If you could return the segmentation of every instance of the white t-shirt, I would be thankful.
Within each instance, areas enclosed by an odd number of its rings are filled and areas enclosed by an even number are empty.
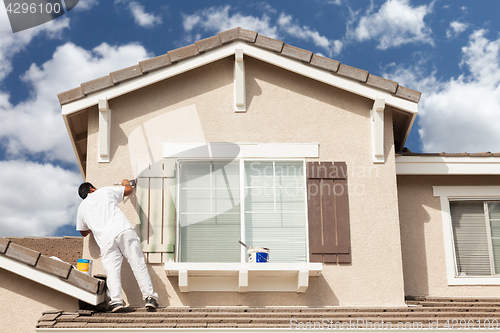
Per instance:
[[[132,224],[128,220],[117,204],[123,201],[125,187],[103,187],[91,193],[83,200],[78,209],[76,230],[81,231],[91,230],[96,241],[102,251],[116,236],[125,230],[133,228]]]

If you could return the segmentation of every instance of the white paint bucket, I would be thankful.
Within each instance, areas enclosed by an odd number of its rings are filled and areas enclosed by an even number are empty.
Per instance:
[[[77,262],[77,270],[78,270],[87,274],[91,276],[92,274],[92,260],[86,259],[78,259]]]
[[[270,251],[268,248],[258,247],[249,247],[247,251],[247,253],[249,256],[249,262],[252,263],[258,263],[267,262],[269,261],[269,257]]]

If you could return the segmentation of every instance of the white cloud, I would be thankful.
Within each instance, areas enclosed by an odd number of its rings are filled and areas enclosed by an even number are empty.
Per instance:
[[[108,74],[109,72],[130,66],[151,56],[141,45],[132,44],[116,47],[104,43],[89,51],[70,43],[68,43],[57,48],[51,59],[40,66],[33,64],[27,72],[23,75],[22,80],[32,88],[31,97],[16,105],[11,105],[6,98],[7,92],[0,93],[0,137],[6,146],[8,155],[15,158],[27,153],[36,154],[42,154],[49,160],[60,160],[74,163],[75,159],[61,115],[61,110],[57,98],[57,94],[78,86],[82,83]]]
[[[191,42],[196,39],[200,35],[193,32],[198,28],[205,32],[212,32],[216,33],[234,28],[239,27],[255,31],[265,36],[278,39],[283,35],[288,35],[309,42],[326,51],[329,56],[339,53],[342,47],[342,41],[330,40],[312,28],[305,26],[301,26],[295,22],[292,16],[285,13],[281,13],[276,20],[272,20],[270,16],[264,14],[260,17],[250,16],[239,13],[229,14],[231,6],[227,5],[223,7],[212,7],[198,11],[190,15],[183,15],[183,26],[185,31],[192,34],[188,38],[187,42]],[[276,14],[276,11],[270,11],[269,14]]]
[[[54,39],[60,37],[64,29],[68,28],[70,20],[66,17],[61,17],[57,19],[24,31],[13,33],[5,11],[5,7],[0,5],[0,81],[4,79],[12,70],[12,66],[11,62],[14,56],[20,52],[38,35],[44,35],[49,38]]]
[[[82,180],[79,174],[48,164],[38,164],[33,162],[19,161],[0,161],[0,183],[3,189],[0,193],[0,210],[3,214],[0,218],[0,237],[15,236],[42,236],[53,235],[57,228],[69,223],[74,223],[77,207],[81,201],[77,193],[77,189]]]
[[[456,21],[454,21],[450,23],[450,27],[451,28],[447,29],[446,34],[447,38],[451,38],[456,37],[466,30],[468,26],[467,24]]]
[[[79,1],[76,7],[75,6],[75,10],[88,10],[97,5],[98,5],[98,0],[79,0]]]
[[[425,152],[469,152],[500,151],[500,39],[494,40],[486,39],[486,30],[478,30],[470,35],[468,44],[462,48],[462,58],[461,65],[464,72],[458,77],[444,81],[437,78],[436,73],[426,76],[419,71],[420,65],[413,68],[393,68],[392,72],[385,75],[407,86],[423,92],[419,108],[419,131]]]
[[[378,41],[378,49],[384,50],[389,48],[411,43],[424,43],[433,44],[430,28],[426,26],[424,19],[426,15],[433,11],[433,3],[416,7],[412,7],[408,0],[387,0],[376,13],[371,6],[366,15],[359,19],[355,18],[349,25],[357,22],[357,27],[353,30],[349,28],[347,37],[359,41],[365,41],[374,39]]]
[[[130,12],[134,19],[135,23],[142,27],[147,28],[151,28],[155,26],[155,25],[159,25],[163,23],[160,15],[156,15],[149,13],[145,12],[145,9],[143,5],[136,1],[122,0],[115,0],[115,4],[119,4],[121,3],[126,4],[126,7]]]
[[[258,31],[264,35],[273,38],[277,38],[277,28],[272,26],[270,17],[265,14],[260,18],[248,15],[248,17],[239,13],[229,15],[230,6],[228,5],[222,7],[212,7],[198,11],[194,14],[190,15],[183,15],[183,26],[185,31],[189,32],[198,27],[205,31],[218,32],[228,30],[237,27],[242,27],[251,30]]]
[[[306,41],[310,40],[315,45],[327,51],[328,55],[330,57],[334,54],[339,54],[342,48],[342,42],[337,40],[330,40],[326,37],[321,35],[316,31],[306,26],[300,26],[293,22],[292,16],[281,13],[278,22],[280,29],[284,31],[288,34],[299,39],[306,40]]]

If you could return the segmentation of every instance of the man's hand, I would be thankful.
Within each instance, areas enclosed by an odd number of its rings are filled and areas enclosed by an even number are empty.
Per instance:
[[[133,189],[130,185],[129,181],[127,179],[123,179],[122,182],[122,186],[126,187],[125,188],[124,192],[124,196],[128,196],[128,195],[132,194],[133,190]]]

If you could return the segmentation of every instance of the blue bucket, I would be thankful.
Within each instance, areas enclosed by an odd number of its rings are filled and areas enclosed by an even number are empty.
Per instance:
[[[267,248],[259,248],[249,247],[248,251],[247,252],[249,255],[249,262],[252,263],[258,263],[269,262],[269,258],[270,250]]]

